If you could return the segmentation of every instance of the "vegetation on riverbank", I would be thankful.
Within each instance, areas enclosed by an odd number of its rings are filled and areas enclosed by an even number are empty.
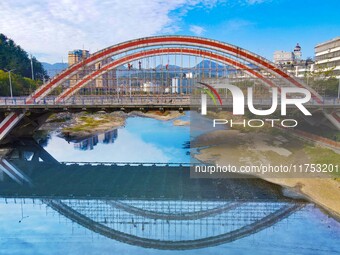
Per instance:
[[[321,164],[334,165],[339,163],[340,161],[340,155],[336,153],[332,150],[327,148],[323,148],[318,146],[317,147],[309,145],[306,145],[304,149],[305,152],[310,156],[312,163],[317,164]],[[339,172],[333,171],[332,176],[333,174],[340,183],[340,168]]]
[[[93,115],[89,114],[87,115],[77,116],[75,119],[75,123],[62,129],[62,133],[65,137],[78,138],[88,136],[95,133],[102,132],[122,126],[125,124],[125,117],[108,114],[97,114]]]

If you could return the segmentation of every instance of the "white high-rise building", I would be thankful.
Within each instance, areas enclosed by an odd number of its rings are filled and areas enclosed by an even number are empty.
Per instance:
[[[299,44],[298,42],[293,51],[294,52],[287,52],[280,50],[274,52],[274,53],[273,60],[274,58],[274,63],[280,65],[288,65],[295,64],[301,61],[302,56],[301,47]]]
[[[340,78],[340,37],[336,37],[336,38],[330,40],[316,45],[315,48],[315,70],[333,70],[332,73],[336,78]]]
[[[76,63],[80,62],[84,60],[90,56],[90,54],[88,50],[84,50],[78,49],[77,50],[69,51],[68,54],[68,65],[70,66]],[[83,78],[84,74],[76,74],[70,78],[69,85],[70,86],[72,87]]]

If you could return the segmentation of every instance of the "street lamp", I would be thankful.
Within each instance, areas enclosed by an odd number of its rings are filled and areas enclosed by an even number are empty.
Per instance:
[[[15,71],[17,69],[13,69],[9,70],[5,69],[5,71],[7,71],[9,75],[10,90],[10,95],[12,99],[13,97],[12,87],[11,78],[11,72]]]
[[[338,92],[338,101],[340,98],[340,77],[339,79]]]

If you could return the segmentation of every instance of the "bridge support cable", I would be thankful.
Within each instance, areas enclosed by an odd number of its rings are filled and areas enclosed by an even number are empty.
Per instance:
[[[122,59],[118,59],[107,64],[102,67],[102,71],[106,72],[111,70],[127,62],[142,58],[147,56],[148,60],[152,57],[156,56],[160,54],[174,54],[175,58],[175,67],[177,63],[177,53],[180,53],[180,56],[184,55],[198,55],[204,57],[206,56],[216,61],[224,63],[244,70],[251,75],[256,77],[260,79],[266,85],[271,87],[275,87],[275,84],[265,77],[260,73],[255,70],[250,69],[246,66],[241,63],[226,57],[215,54],[210,52],[202,51],[196,49],[180,48],[169,48],[165,49],[154,49],[143,52],[134,53],[126,56]],[[89,83],[95,79],[102,74],[102,72],[96,71],[86,76],[79,82],[73,86],[67,89],[60,94],[56,100],[56,103],[67,99],[81,88]],[[175,76],[179,84],[177,85],[181,86],[183,76],[180,69],[178,74],[176,69],[175,72]],[[156,72],[153,77],[153,73],[155,69],[150,67],[150,82],[155,84],[156,78]],[[151,92],[155,93],[154,86],[151,85],[152,89],[149,89],[149,94]]]

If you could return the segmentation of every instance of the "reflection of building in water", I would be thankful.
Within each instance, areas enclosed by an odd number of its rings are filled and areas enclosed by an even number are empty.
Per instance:
[[[114,143],[114,142],[116,139],[118,135],[118,130],[116,129],[111,131],[110,131],[103,134],[98,135],[99,141],[102,141],[102,143],[107,144]]]
[[[116,129],[114,130],[108,131],[104,133],[98,134],[74,144],[74,148],[76,149],[83,150],[93,150],[94,146],[95,146],[99,143],[106,144],[114,143],[114,142],[118,136],[118,130]]]

